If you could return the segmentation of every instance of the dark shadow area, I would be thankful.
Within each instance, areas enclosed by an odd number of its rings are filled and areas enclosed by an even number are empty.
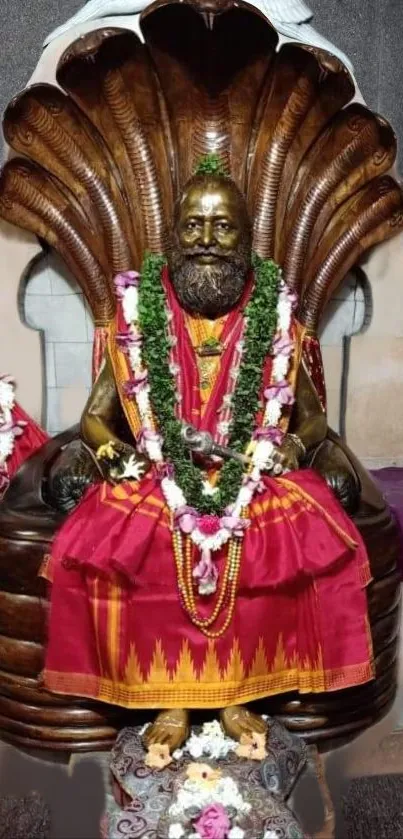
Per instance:
[[[78,763],[70,776],[67,770],[67,766],[35,759],[28,757],[14,748],[6,748],[0,759],[0,798],[10,796],[23,798],[37,791],[51,812],[51,839],[98,839],[100,832],[100,822],[105,804],[105,798],[102,769],[100,765],[89,758]],[[30,833],[26,833],[26,839],[30,838]]]
[[[300,777],[294,790],[292,796],[291,808],[307,835],[313,836],[319,831],[323,824],[324,818],[324,809],[318,782],[310,766]]]

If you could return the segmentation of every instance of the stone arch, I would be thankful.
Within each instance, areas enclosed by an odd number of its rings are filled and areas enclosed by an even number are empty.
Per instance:
[[[76,423],[79,418],[91,388],[91,362],[93,335],[93,327],[91,314],[85,302],[84,297],[73,277],[55,253],[49,252],[42,255],[32,267],[23,289],[20,310],[27,326],[40,331],[42,338],[42,351],[44,370],[44,412],[43,423],[49,433],[53,435]]]

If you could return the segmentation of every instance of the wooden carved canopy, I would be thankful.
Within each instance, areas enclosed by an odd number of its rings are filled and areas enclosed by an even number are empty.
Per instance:
[[[39,84],[27,88],[11,102],[4,116],[4,132],[9,145],[20,155],[6,164],[0,177],[0,216],[36,234],[59,252],[83,288],[98,326],[106,324],[114,313],[113,276],[119,271],[140,267],[144,251],[165,252],[174,202],[201,155],[216,152],[246,195],[254,226],[254,248],[261,256],[272,257],[282,265],[287,282],[300,293],[300,320],[314,332],[330,295],[365,250],[397,233],[403,226],[402,193],[396,182],[386,174],[395,160],[396,140],[389,123],[360,104],[352,102],[355,87],[348,72],[338,59],[322,50],[290,43],[277,50],[278,35],[264,16],[242,0],[158,0],[140,16],[144,44],[130,30],[103,28],[80,37],[63,54],[56,69],[58,86]]]

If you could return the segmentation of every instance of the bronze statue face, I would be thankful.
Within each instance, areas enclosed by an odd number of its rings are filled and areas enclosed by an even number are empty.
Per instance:
[[[171,277],[179,302],[187,310],[213,319],[228,312],[236,305],[242,294],[250,265],[251,247],[250,225],[244,200],[235,184],[227,179],[215,176],[197,176],[188,183],[177,209],[170,261]]]

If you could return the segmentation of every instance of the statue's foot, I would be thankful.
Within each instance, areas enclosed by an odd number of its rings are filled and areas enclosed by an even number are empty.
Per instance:
[[[259,716],[253,713],[243,706],[233,706],[227,708],[222,711],[220,716],[222,725],[226,734],[234,740],[239,742],[243,735],[251,736],[254,734],[262,734],[267,732],[268,727],[266,722]]]
[[[189,712],[181,709],[176,709],[159,712],[153,724],[149,726],[144,735],[143,742],[144,746],[148,749],[152,744],[167,745],[171,754],[177,749],[181,747],[188,737],[190,733]]]

